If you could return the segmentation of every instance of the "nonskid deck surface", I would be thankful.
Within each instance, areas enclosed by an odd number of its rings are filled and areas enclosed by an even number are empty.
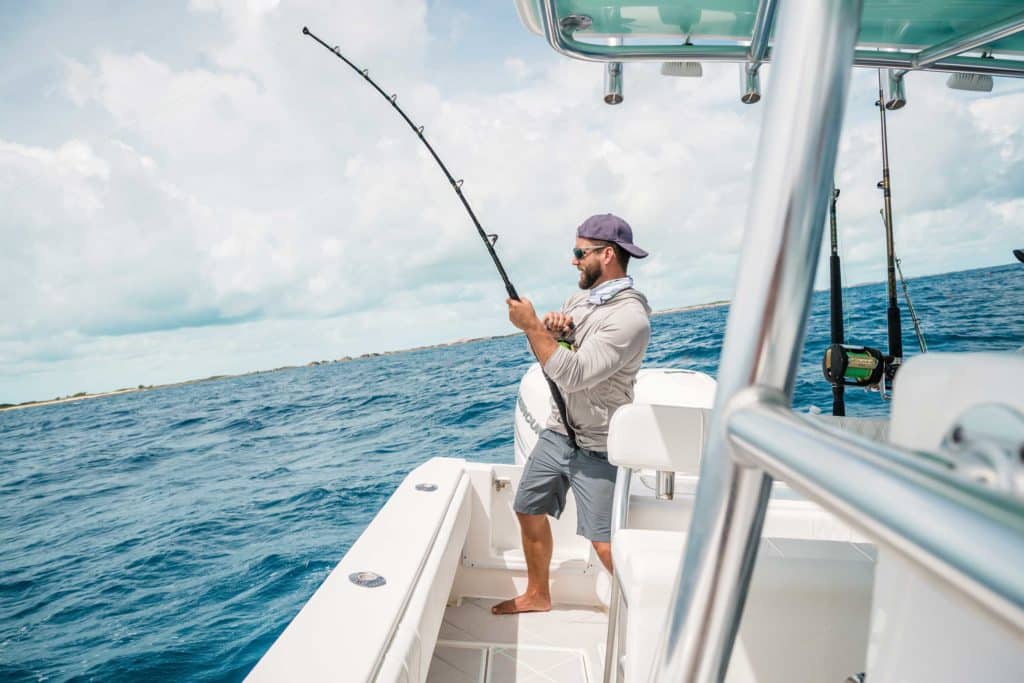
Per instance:
[[[490,613],[490,608],[497,600],[473,598],[446,609],[428,676],[427,683],[586,683],[601,680],[608,613],[597,608],[556,604],[550,612],[495,616]]]

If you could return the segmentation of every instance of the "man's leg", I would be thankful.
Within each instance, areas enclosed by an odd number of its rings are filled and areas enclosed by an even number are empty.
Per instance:
[[[612,561],[611,544],[607,542],[592,541],[592,545],[595,551],[605,568],[612,574]]]
[[[521,529],[521,535],[528,575],[527,587],[524,593],[512,599],[504,601],[492,607],[492,614],[511,614],[523,612],[550,611],[551,605],[549,578],[549,569],[553,547],[553,541],[549,522],[546,515],[516,513]]]
[[[552,556],[553,542],[548,515],[558,518],[564,508],[568,484],[568,459],[573,450],[566,436],[547,430],[543,430],[524,468],[513,505],[520,525],[522,542],[528,571],[528,584],[525,593],[512,599],[504,601],[491,608],[493,614],[511,614],[527,611],[550,611],[549,565]]]
[[[617,469],[614,465],[608,463],[605,454],[579,449],[573,462],[571,482],[577,505],[577,534],[589,539],[595,552],[606,569],[612,572],[611,533],[611,513]]]

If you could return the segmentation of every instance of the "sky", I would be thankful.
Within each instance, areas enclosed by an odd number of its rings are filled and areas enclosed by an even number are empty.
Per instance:
[[[332,55],[300,32],[307,25],[397,95],[457,177],[486,230],[501,235],[496,247],[516,288],[542,311],[558,308],[578,279],[569,259],[576,225],[593,213],[615,212],[632,223],[636,242],[653,254],[629,269],[656,310],[731,298],[763,106],[740,103],[736,64],[705,64],[703,79],[663,78],[655,65],[626,65],[624,104],[603,104],[601,66],[561,58],[520,24],[511,1],[387,0],[364,3],[309,0],[189,0],[161,3],[6,3],[0,33],[0,404],[231,374],[514,331],[507,319],[504,289],[465,211],[423,147],[381,97]],[[895,243],[907,277],[1007,263],[1024,239],[1024,81],[1001,78],[990,94],[948,90],[944,74],[915,73],[907,77],[908,107],[889,115]],[[847,284],[885,279],[884,246],[877,182],[881,175],[875,71],[857,70],[852,81],[837,167],[841,251]],[[764,69],[765,99],[771,96],[771,66]]]

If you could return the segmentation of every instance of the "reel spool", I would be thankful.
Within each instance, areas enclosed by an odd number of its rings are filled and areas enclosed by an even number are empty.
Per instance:
[[[840,344],[832,344],[825,352],[822,364],[823,374],[830,383],[864,387],[874,387],[879,385],[885,376],[886,362],[880,350],[868,347]]]

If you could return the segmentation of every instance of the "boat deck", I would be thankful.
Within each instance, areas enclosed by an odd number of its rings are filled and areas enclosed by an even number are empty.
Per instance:
[[[447,607],[427,679],[428,683],[587,683],[602,680],[608,614],[602,609],[556,604],[550,612],[495,616],[489,612],[496,599],[464,599],[460,605]]]

